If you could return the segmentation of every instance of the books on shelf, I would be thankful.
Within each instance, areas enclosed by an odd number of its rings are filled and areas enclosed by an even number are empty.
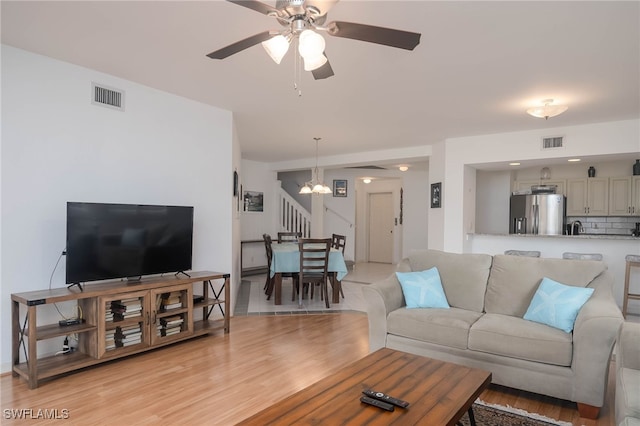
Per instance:
[[[177,334],[181,332],[184,321],[183,315],[172,315],[174,316],[165,317],[160,319],[160,323],[157,329],[157,335],[163,337],[172,335]]]
[[[164,293],[159,297],[159,310],[162,312],[172,309],[178,309],[183,307],[183,292],[179,291],[174,291],[176,292]]]
[[[142,304],[140,298],[132,298],[112,301],[107,304],[107,312],[105,316],[107,321],[121,321],[128,318],[138,317],[142,315]]]
[[[142,327],[140,323],[126,326],[119,326],[112,330],[107,330],[105,334],[105,346],[106,350],[111,350],[132,345],[142,343]]]

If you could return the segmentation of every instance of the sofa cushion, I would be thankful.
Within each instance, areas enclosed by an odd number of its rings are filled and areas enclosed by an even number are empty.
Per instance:
[[[607,269],[606,264],[601,261],[522,257],[523,256],[494,255],[485,300],[485,312],[521,317],[523,317],[541,281],[545,277],[571,286],[585,287]],[[443,284],[449,300],[452,305],[443,277]]]
[[[387,323],[388,333],[431,343],[463,349],[467,348],[469,328],[483,314],[475,312],[456,308],[444,309],[435,308],[431,309],[413,309],[401,308],[391,312],[388,316]]]
[[[592,288],[584,288],[573,286],[568,286],[545,277],[540,284],[523,318],[526,320],[537,322],[562,330],[567,333],[572,332],[578,312],[595,290]]]
[[[572,334],[541,324],[515,317],[498,314],[486,314],[473,324],[469,333],[468,349],[493,354],[562,366],[570,366],[573,353]]]
[[[437,266],[449,306],[483,313],[485,292],[487,287],[487,281],[492,262],[492,256],[484,254],[464,254],[450,253],[434,250],[417,250],[410,254],[408,258],[412,271],[420,271],[429,269]]]
[[[435,267],[425,271],[405,272],[396,272],[396,276],[400,282],[407,308],[444,308],[448,309],[450,307],[448,303],[444,292],[439,274],[438,269]]]

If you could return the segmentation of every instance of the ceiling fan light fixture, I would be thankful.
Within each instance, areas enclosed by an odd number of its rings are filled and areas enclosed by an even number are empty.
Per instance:
[[[547,119],[559,115],[568,110],[568,106],[564,105],[552,105],[554,101],[553,99],[546,99],[542,101],[543,105],[544,106],[540,106],[527,109],[527,113],[532,116],[539,118],[543,118]]]
[[[299,48],[298,46],[299,53],[305,60],[310,59],[317,58],[324,54],[326,44],[324,39],[321,35],[310,29],[306,29],[300,33],[299,38]]]
[[[322,53],[319,57],[309,58],[304,58],[304,70],[307,71],[312,71],[317,69],[321,67],[325,64],[326,64],[328,60],[326,56]]]
[[[276,35],[270,39],[261,43],[263,47],[269,56],[273,59],[276,64],[280,64],[281,61],[289,49],[290,41],[288,38],[282,35]]]

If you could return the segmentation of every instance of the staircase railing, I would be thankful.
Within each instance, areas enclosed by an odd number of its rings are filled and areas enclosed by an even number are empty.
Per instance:
[[[279,220],[279,225],[280,231],[289,232],[300,232],[303,238],[309,238],[311,234],[311,213],[301,205],[290,195],[284,189],[280,188],[279,193],[279,203],[280,207]]]
[[[337,217],[343,221],[347,224],[348,224],[350,228],[352,228],[354,224],[351,222],[345,217],[336,211],[330,208],[325,206],[324,208],[326,213],[327,212],[332,213],[333,215]]]

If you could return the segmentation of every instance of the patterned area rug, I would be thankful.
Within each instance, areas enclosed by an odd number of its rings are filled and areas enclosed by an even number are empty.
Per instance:
[[[478,399],[474,404],[473,409],[475,420],[477,425],[488,426],[548,426],[552,425],[561,426],[572,426],[571,423],[556,420],[543,416],[515,408],[485,403]],[[470,426],[468,415],[464,415],[461,421],[464,426]]]

